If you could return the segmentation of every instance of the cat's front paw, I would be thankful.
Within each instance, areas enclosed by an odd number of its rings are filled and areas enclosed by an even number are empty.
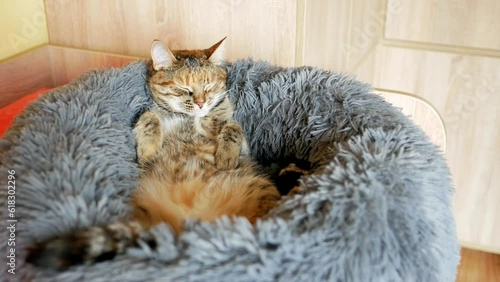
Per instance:
[[[228,170],[233,169],[237,167],[239,163],[239,146],[237,150],[233,148],[228,148],[232,146],[220,146],[216,151],[214,158],[216,168],[220,170]]]
[[[153,159],[154,157],[157,153],[159,146],[158,144],[152,142],[142,145],[143,146],[138,146],[137,151],[138,160],[140,164],[144,164]]]
[[[162,131],[161,124],[160,120],[157,115],[151,112],[145,112],[140,118],[134,130],[137,142],[137,154],[139,163],[143,164],[153,159],[162,145]]]
[[[239,125],[234,122],[230,122],[223,127],[217,141],[218,145],[214,156],[215,166],[220,170],[227,170],[236,168],[238,166],[240,154],[242,150],[242,146],[244,135],[243,131],[240,125]]]

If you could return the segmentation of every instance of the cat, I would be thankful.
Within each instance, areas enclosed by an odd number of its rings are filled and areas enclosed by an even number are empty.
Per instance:
[[[226,88],[225,38],[209,48],[202,50],[182,50],[172,51],[158,39],[152,42],[150,67],[147,82],[154,104],[152,108],[141,115],[133,129],[137,144],[137,154],[140,170],[139,185],[133,192],[131,198],[132,213],[130,222],[118,222],[102,227],[94,227],[36,245],[30,251],[28,261],[36,265],[60,270],[76,264],[89,263],[110,259],[135,243],[140,233],[160,223],[167,223],[176,235],[182,232],[184,220],[188,218],[211,222],[223,215],[246,217],[252,224],[277,205],[281,197],[275,185],[260,173],[255,162],[251,159],[247,142],[242,128],[233,118],[233,107]]]

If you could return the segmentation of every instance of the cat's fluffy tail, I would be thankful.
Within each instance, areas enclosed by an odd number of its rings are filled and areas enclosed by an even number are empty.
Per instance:
[[[143,228],[140,223],[133,221],[127,223],[123,222],[119,222],[100,227],[94,227],[67,235],[62,237],[59,237],[34,245],[29,251],[27,262],[43,268],[47,268],[59,270],[63,270],[71,266],[109,260],[118,254],[124,253],[126,248],[135,244]]]

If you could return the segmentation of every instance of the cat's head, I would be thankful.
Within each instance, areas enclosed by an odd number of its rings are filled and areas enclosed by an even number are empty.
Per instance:
[[[226,78],[227,74],[223,65],[225,61],[225,38],[214,45],[207,49],[201,50],[171,50],[162,42],[156,39],[152,44],[151,50],[152,66],[152,72],[148,80],[148,84],[155,102],[159,106],[174,112],[184,113],[188,115],[201,117],[206,115],[227,95],[226,88]]]

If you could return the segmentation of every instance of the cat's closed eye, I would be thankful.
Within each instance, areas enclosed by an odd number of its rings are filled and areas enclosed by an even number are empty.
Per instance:
[[[178,86],[180,85],[176,86],[182,91],[183,91],[184,94],[187,94],[191,96],[193,95],[193,89],[191,87],[183,86]]]
[[[204,90],[204,91],[208,92],[213,89],[214,85],[212,82],[211,84],[209,84],[205,85]]]
[[[162,85],[158,84],[153,84],[155,85],[152,85],[155,90],[159,93],[165,95],[169,95],[180,96],[183,94],[167,86]]]

